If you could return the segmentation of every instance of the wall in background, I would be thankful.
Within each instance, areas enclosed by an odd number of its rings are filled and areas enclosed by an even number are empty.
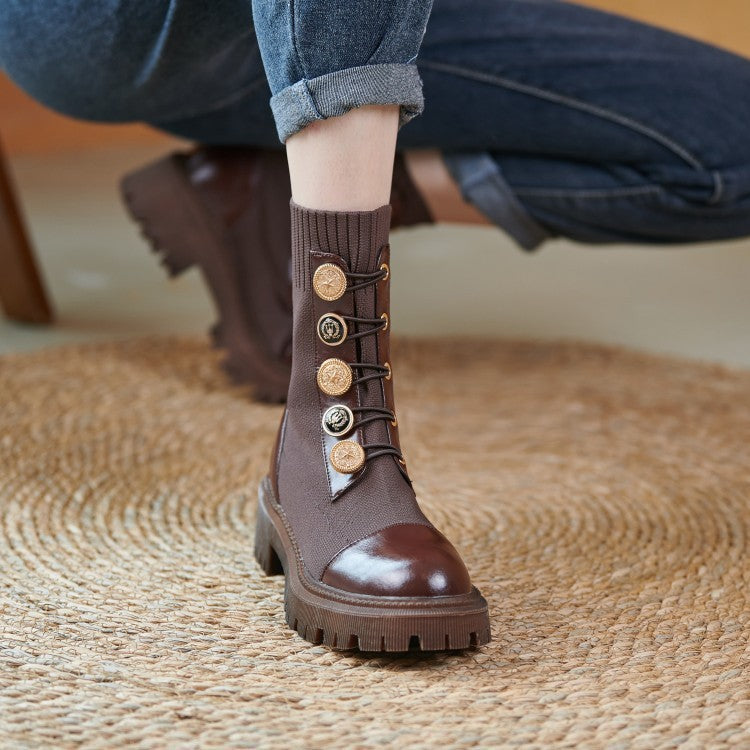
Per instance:
[[[58,153],[91,147],[112,145],[121,146],[156,143],[170,139],[145,125],[103,125],[84,122],[60,115],[39,104],[19,89],[0,72],[0,135],[9,155]]]
[[[750,56],[750,2],[746,0],[576,0],[580,4],[587,5],[623,14],[652,23],[719,45],[743,55]]]

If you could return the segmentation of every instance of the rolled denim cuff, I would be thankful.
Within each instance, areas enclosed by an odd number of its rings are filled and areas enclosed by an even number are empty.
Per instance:
[[[309,79],[303,79],[281,90],[269,99],[280,141],[284,143],[290,137],[314,121],[342,115],[354,108],[369,105],[400,105],[398,129],[422,112],[424,108],[422,84],[416,64],[390,63],[351,67]]]
[[[552,235],[549,231],[535,220],[525,209],[502,174],[499,166],[489,152],[472,152],[444,151],[441,156],[449,172],[458,185],[463,198],[474,206],[494,223],[505,231],[526,251],[533,251]]]

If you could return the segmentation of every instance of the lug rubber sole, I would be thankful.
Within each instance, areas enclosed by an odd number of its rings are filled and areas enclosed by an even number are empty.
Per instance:
[[[194,266],[198,267],[211,290],[219,312],[219,320],[210,331],[214,344],[228,353],[222,365],[234,383],[252,386],[256,399],[275,403],[283,402],[287,396],[289,373],[265,351],[263,344],[255,337],[253,328],[248,322],[236,280],[237,275],[222,244],[222,231],[202,205],[186,175],[181,155],[172,155],[125,176],[120,185],[122,198],[128,212],[137,224],[170,276],[175,277]]]
[[[486,601],[475,588],[468,594],[462,596],[411,598],[366,596],[342,591],[313,580],[304,570],[293,538],[273,492],[270,481],[267,476],[260,485],[255,538],[255,557],[262,570],[269,575],[285,575],[285,611],[287,624],[305,640],[339,650],[359,650],[365,652],[445,651],[480,646],[490,641],[490,627]]]

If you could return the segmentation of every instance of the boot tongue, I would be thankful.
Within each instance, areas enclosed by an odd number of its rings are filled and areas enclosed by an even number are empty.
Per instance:
[[[377,258],[379,250],[388,242],[392,209],[390,203],[370,211],[331,211],[307,209],[295,203],[292,198],[290,202],[293,232],[292,242],[293,248],[303,248],[316,249],[338,255],[345,261],[350,271],[360,273],[370,272],[377,269]]]

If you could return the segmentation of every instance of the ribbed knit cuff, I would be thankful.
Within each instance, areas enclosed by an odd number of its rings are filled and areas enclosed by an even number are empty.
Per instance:
[[[290,199],[293,268],[295,285],[305,290],[309,282],[310,252],[315,251],[336,254],[344,260],[351,271],[362,273],[376,270],[377,257],[381,248],[388,243],[392,208],[389,203],[370,211],[349,211],[343,212],[309,209],[299,205]]]

